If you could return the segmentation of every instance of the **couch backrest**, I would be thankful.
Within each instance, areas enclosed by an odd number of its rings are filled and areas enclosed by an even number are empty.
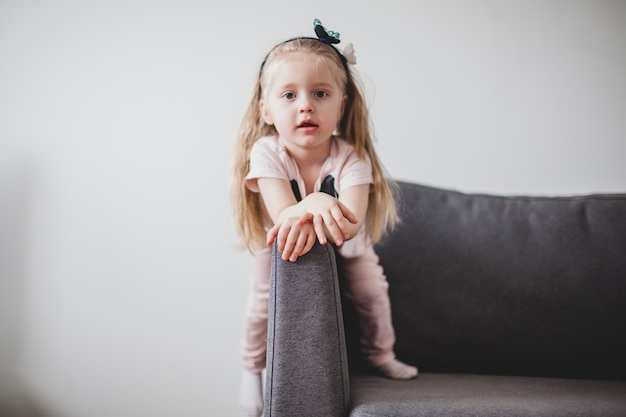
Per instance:
[[[626,326],[626,195],[595,195],[572,197],[504,197],[466,194],[401,182],[401,210],[403,224],[376,248],[390,283],[390,295],[397,338],[396,351],[400,358],[415,364],[425,371],[466,372],[587,378],[625,378]]]

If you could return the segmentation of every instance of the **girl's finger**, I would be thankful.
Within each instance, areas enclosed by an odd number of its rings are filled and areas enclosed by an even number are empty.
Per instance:
[[[282,224],[284,225],[281,225],[278,231],[276,239],[279,252],[283,252],[287,243],[288,238],[291,228],[289,225]]]
[[[316,239],[316,235],[314,234],[308,234],[307,237],[306,243],[301,254],[302,255],[306,254],[307,253],[311,250],[315,243]]]
[[[341,246],[343,243],[343,235],[333,218],[330,214],[323,217],[326,228],[333,239],[333,240],[337,246]]]
[[[300,235],[298,227],[291,227],[288,235],[286,238],[285,243],[282,254],[282,260],[289,260],[294,252],[294,249],[297,243],[299,235]]]
[[[343,217],[347,219],[350,223],[354,224],[358,224],[358,220],[353,212],[349,209],[342,203],[338,201]]]
[[[274,241],[278,235],[278,230],[279,232],[280,226],[278,225],[274,225],[267,233],[266,237],[266,241],[267,245],[272,245]]]
[[[339,209],[337,209],[332,211],[332,215],[334,220],[342,235],[344,239],[348,239],[350,236],[349,229],[348,231],[348,226],[346,223],[346,219],[343,215],[343,212]]]
[[[282,251],[281,252],[281,258],[286,261],[290,259],[292,251],[293,244],[288,238],[284,246]]]
[[[307,238],[308,234],[306,233],[299,233],[291,254],[290,258],[288,259],[292,262],[295,262],[297,260],[298,256],[302,255],[302,252],[307,242]]]
[[[326,234],[322,217],[318,215],[317,215],[315,216],[314,217],[313,224],[315,232],[316,232],[317,238],[320,243],[320,244],[325,245],[327,242]]]

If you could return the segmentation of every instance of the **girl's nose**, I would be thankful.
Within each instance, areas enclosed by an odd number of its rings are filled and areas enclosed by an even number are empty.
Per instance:
[[[302,113],[309,113],[314,111],[314,108],[311,101],[309,97],[303,97],[301,100],[299,107],[299,112]]]

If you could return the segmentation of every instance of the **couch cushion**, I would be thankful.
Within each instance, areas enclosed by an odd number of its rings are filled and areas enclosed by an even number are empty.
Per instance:
[[[427,371],[624,379],[626,364],[622,357],[626,351],[626,195],[601,195],[550,198],[542,197],[505,197],[466,194],[401,182],[401,214],[404,222],[377,250],[389,281],[394,323],[397,335],[396,351],[399,357]]]
[[[416,380],[406,381],[395,381],[375,376],[359,374],[351,376],[351,387],[352,409],[349,417],[412,417],[427,416],[431,417],[500,416],[512,417],[519,416],[599,416],[606,417],[626,415],[626,381],[610,381],[494,376],[463,374],[421,374]]]

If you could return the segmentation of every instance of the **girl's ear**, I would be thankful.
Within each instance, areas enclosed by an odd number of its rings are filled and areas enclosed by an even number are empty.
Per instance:
[[[259,105],[261,116],[264,122],[268,125],[272,125],[274,124],[272,116],[268,106],[266,106],[263,100],[260,100]]]

